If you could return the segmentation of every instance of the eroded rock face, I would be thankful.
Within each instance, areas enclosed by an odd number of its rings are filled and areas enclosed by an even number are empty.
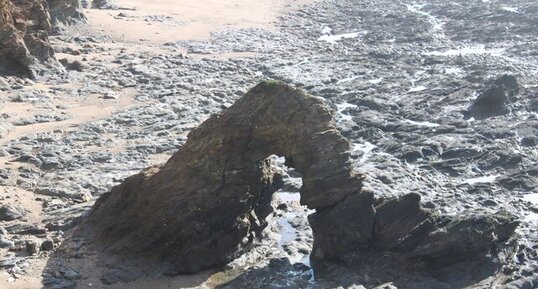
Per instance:
[[[472,277],[479,280],[499,272],[504,260],[498,257],[498,248],[507,243],[518,224],[512,217],[502,214],[495,216],[442,217],[422,208],[419,194],[409,194],[396,199],[376,199],[373,193],[361,189],[363,176],[355,173],[349,160],[350,143],[335,129],[331,112],[322,101],[299,90],[277,82],[262,82],[225,111],[210,118],[190,133],[184,146],[163,166],[149,168],[130,178],[99,199],[79,232],[90,238],[90,243],[99,247],[101,252],[147,267],[139,270],[172,273],[188,273],[225,264],[249,248],[266,224],[265,219],[272,210],[270,205],[271,195],[282,186],[282,179],[266,159],[273,154],[285,156],[287,165],[295,168],[303,177],[301,191],[301,203],[316,211],[308,217],[315,237],[311,261],[317,277],[331,277],[343,267],[355,272],[363,272],[369,268],[390,270],[444,275],[443,268],[489,268]]]
[[[45,0],[18,0],[14,1],[4,0],[0,0],[0,42],[2,45],[0,48],[0,73],[14,75],[33,77],[33,66],[40,62],[46,61],[54,57],[54,51],[48,40],[48,33],[51,28],[50,16],[47,10],[47,4]]]

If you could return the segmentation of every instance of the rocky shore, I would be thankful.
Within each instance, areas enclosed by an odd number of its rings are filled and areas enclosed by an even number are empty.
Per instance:
[[[197,25],[186,16],[145,11],[121,0],[107,10],[81,9],[89,24],[75,11],[76,20],[54,31],[54,21],[48,20],[51,26],[25,29],[35,39],[46,34],[53,58],[41,62],[35,54],[22,53],[30,66],[1,62],[0,95],[0,287],[5,288],[182,288],[427,288],[536,288],[538,269],[538,77],[537,32],[538,5],[530,1],[509,0],[503,1],[316,1],[299,5],[284,0],[277,15],[267,12],[267,23],[229,24],[203,26],[204,36],[189,39],[183,34],[164,42],[159,36]],[[454,217],[470,211],[482,215],[515,216],[519,224],[511,252],[496,251],[505,257],[501,280],[461,284],[451,281],[398,274],[399,268],[384,264],[384,258],[371,259],[372,266],[329,280],[314,278],[309,261],[313,246],[313,235],[307,216],[313,212],[298,201],[303,176],[275,156],[271,162],[282,171],[283,187],[270,202],[274,211],[268,214],[261,239],[226,266],[194,275],[138,279],[127,271],[98,261],[98,255],[84,239],[67,238],[96,200],[126,178],[149,166],[161,164],[184,146],[189,132],[211,116],[227,108],[263,79],[276,79],[296,86],[317,97],[335,112],[335,128],[350,141],[350,163],[364,176],[363,189],[384,200],[411,194],[421,199],[422,207],[438,214]],[[108,33],[107,26],[95,26],[97,16],[127,26],[146,27],[149,33],[133,37]],[[14,38],[13,51],[19,51],[29,36]],[[386,270],[374,278],[371,271],[376,263]],[[0,37],[14,33],[15,25],[0,31]],[[463,268],[447,268],[457,280]]]

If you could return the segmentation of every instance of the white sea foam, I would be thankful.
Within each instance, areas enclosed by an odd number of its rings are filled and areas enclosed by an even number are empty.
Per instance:
[[[529,202],[533,203],[534,205],[538,205],[538,193],[532,193],[530,194],[524,195],[522,199]]]
[[[418,92],[423,91],[427,89],[427,87],[422,85],[418,85],[420,86],[415,86],[410,88],[408,91],[409,92]]]
[[[344,39],[351,38],[356,38],[360,36],[363,36],[367,34],[367,31],[362,31],[358,32],[353,32],[341,34],[331,35],[333,34],[325,34],[319,37],[318,40],[323,41],[325,41],[333,44]]]
[[[361,144],[356,144],[355,142],[352,146],[352,150],[355,152],[359,151],[363,153],[360,160],[358,161],[361,163],[365,163],[372,154],[372,152],[377,146],[369,142],[365,142]]]
[[[519,14],[518,8],[517,7],[503,6],[502,5],[501,9],[506,11],[514,13]]]
[[[466,46],[459,48],[455,49],[451,49],[444,51],[432,51],[424,53],[425,55],[432,56],[445,56],[449,57],[456,56],[461,56],[487,54],[495,56],[501,56],[505,49],[501,48],[489,49],[484,46],[486,45],[474,45]]]
[[[412,124],[418,126],[433,127],[437,127],[441,125],[436,123],[424,121],[415,121],[406,119],[404,122]]]
[[[498,175],[492,175],[488,176],[484,176],[472,178],[465,180],[465,183],[472,185],[472,184],[481,183],[491,183],[495,181],[497,179]]]
[[[372,79],[368,81],[369,83],[373,84],[377,84],[382,82],[384,78],[383,77],[379,77],[381,78]]]

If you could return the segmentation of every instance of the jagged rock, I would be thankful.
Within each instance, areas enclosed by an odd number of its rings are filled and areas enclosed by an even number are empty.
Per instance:
[[[48,40],[48,33],[51,28],[50,18],[45,0],[20,0],[16,1],[0,0],[0,43],[3,43],[0,47],[0,73],[11,75],[33,77],[35,67],[38,63],[54,58],[54,51]]]
[[[137,279],[137,275],[125,270],[123,270],[120,268],[114,268],[112,269],[107,271],[101,279],[101,283],[102,282],[107,285],[113,285],[113,284],[129,282]]]
[[[79,0],[47,0],[49,8],[49,12],[53,23],[65,23],[70,24],[80,22],[85,22],[86,18],[82,12],[82,8],[81,4]]]
[[[511,75],[504,75],[493,82],[491,87],[478,96],[469,108],[467,116],[468,118],[473,117],[476,119],[485,119],[494,116],[506,114],[510,111],[507,106],[511,101],[513,97],[519,93],[519,85],[516,78]]]
[[[350,161],[350,144],[335,128],[331,112],[321,100],[284,84],[271,81],[260,83],[224,112],[213,116],[191,132],[182,148],[163,166],[151,167],[128,179],[98,200],[77,233],[88,238],[89,244],[100,249],[103,258],[127,260],[136,264],[149,264],[144,273],[190,273],[225,264],[249,248],[267,224],[265,219],[271,211],[271,195],[282,186],[281,177],[266,159],[273,154],[285,157],[287,166],[295,168],[302,177],[301,203],[316,211],[308,217],[315,238],[310,261],[318,278],[339,274],[342,266],[358,273],[365,268],[388,267],[401,271],[428,274],[450,268],[489,268],[469,278],[480,278],[498,273],[506,259],[498,258],[495,247],[501,246],[510,239],[518,223],[511,216],[500,214],[496,217],[473,215],[455,218],[438,216],[420,206],[420,197],[417,193],[391,199],[376,199],[372,193],[362,189],[362,175],[355,173]],[[373,269],[368,275],[385,273]]]
[[[167,263],[170,270],[178,272],[193,272],[227,263],[248,248],[260,231],[267,226],[266,218],[272,210],[270,203],[272,194],[282,186],[281,176],[274,171],[267,159],[271,154],[285,156],[287,164],[297,169],[302,175],[301,202],[311,208],[321,208],[337,204],[349,196],[360,192],[361,176],[354,173],[349,162],[349,144],[335,128],[330,111],[319,99],[308,96],[301,91],[274,82],[264,82],[253,89],[222,114],[215,115],[190,133],[188,141],[163,167],[152,167],[130,178],[97,201],[87,223],[92,226],[95,239],[110,245],[110,249],[125,254],[136,252],[156,262]]]
[[[25,235],[39,235],[44,234],[46,233],[46,229],[45,229],[40,226],[36,224],[16,224],[6,227],[6,229],[10,234]]]
[[[0,248],[9,248],[13,246],[14,246],[14,242],[10,240],[7,239],[4,235],[0,235]]]
[[[25,213],[22,209],[9,205],[3,205],[1,206],[0,207],[0,221],[10,221],[18,219],[23,217]]]
[[[54,250],[54,241],[51,239],[46,239],[41,243],[40,248],[41,251],[50,251]]]

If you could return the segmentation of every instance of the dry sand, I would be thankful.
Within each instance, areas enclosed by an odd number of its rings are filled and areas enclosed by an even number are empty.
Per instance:
[[[154,0],[150,1],[138,0],[121,0],[116,2],[119,6],[129,10],[92,10],[86,14],[92,27],[104,33],[111,35],[115,40],[125,42],[138,42],[142,39],[151,43],[158,44],[180,40],[202,40],[210,38],[210,33],[220,30],[234,28],[251,28],[249,27],[272,29],[271,23],[278,20],[278,16],[282,13],[305,3],[309,0],[268,0],[264,1],[242,0],[223,1],[219,0],[203,0],[199,1],[185,0]],[[117,17],[121,13],[128,17]],[[151,20],[157,18],[163,22]]]

